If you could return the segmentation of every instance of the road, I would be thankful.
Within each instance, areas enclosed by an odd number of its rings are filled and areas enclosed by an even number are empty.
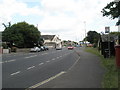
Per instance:
[[[2,63],[2,72],[3,72],[2,77],[3,88],[22,88],[37,87],[37,83],[39,83],[41,85],[48,82],[49,81],[60,76],[61,75],[65,73],[73,67],[79,58],[79,56],[76,51],[76,50],[80,48],[77,48],[73,50],[67,50],[67,48],[63,48],[62,50],[58,50],[52,49],[48,51],[39,52],[33,53],[24,53],[10,54],[6,54],[2,56],[2,62],[1,61],[0,63]],[[41,82],[43,83],[40,83]]]

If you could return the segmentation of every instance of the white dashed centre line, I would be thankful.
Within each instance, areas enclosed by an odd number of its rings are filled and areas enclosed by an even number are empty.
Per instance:
[[[30,58],[38,56],[36,55],[32,55],[34,56],[24,57],[26,58]]]
[[[3,62],[0,62],[1,65]]]
[[[54,61],[55,59],[56,58],[51,59]]]
[[[6,61],[9,62],[13,62],[17,60],[14,59],[12,60]]]
[[[60,57],[62,57],[61,55]]]
[[[15,75],[20,73],[20,71],[18,71],[16,72],[11,74],[11,76]]]
[[[59,59],[59,57],[56,58]]]
[[[46,61],[47,63],[51,61]]]
[[[36,66],[32,66],[28,68],[26,69],[29,70],[35,67]]]
[[[45,63],[41,63],[38,65],[43,65]]]

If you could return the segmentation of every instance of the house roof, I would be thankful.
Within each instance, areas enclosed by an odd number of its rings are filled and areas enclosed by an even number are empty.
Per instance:
[[[56,36],[54,35],[41,35],[42,38],[46,40],[54,40],[52,39]]]

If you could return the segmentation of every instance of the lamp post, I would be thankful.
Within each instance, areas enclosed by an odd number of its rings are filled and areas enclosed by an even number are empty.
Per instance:
[[[84,25],[85,31],[85,46],[86,44],[86,21],[84,21]]]

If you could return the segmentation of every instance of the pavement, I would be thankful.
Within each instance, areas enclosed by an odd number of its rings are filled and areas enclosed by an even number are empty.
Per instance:
[[[102,82],[105,71],[105,69],[101,66],[100,62],[100,58],[99,57],[95,55],[84,51],[84,49],[80,49],[76,51],[80,57],[78,61],[77,59],[77,63],[76,61],[75,64],[65,73],[58,77],[38,87],[39,88],[102,88]]]

